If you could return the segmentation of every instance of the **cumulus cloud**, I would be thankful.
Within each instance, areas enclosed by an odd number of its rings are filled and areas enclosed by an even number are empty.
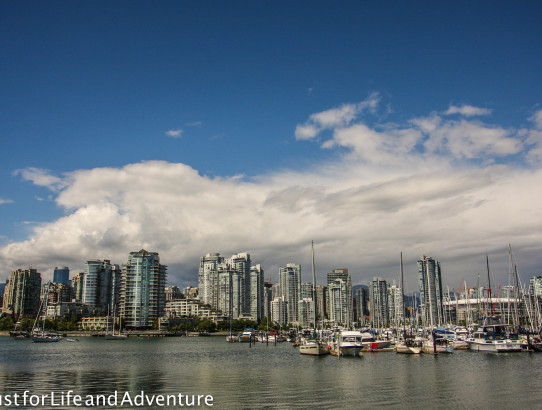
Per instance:
[[[368,101],[365,108],[344,105],[314,114],[304,126],[313,126],[317,134],[326,128],[332,136],[321,144],[326,149],[342,148],[345,152],[342,159],[317,164],[304,171],[285,170],[247,178],[206,176],[185,164],[153,161],[130,164],[121,167],[77,170],[60,178],[36,169],[20,170],[18,174],[38,185],[50,187],[58,206],[66,210],[65,216],[55,221],[37,225],[27,240],[8,244],[0,248],[0,262],[5,271],[30,264],[47,268],[63,263],[77,270],[89,259],[104,258],[123,264],[129,252],[143,248],[159,252],[163,263],[169,265],[169,284],[196,285],[198,258],[207,252],[220,252],[226,256],[243,251],[250,252],[254,262],[263,264],[267,276],[276,276],[279,266],[292,262],[305,266],[303,280],[309,280],[310,241],[315,240],[319,282],[332,268],[349,267],[355,284],[365,284],[375,275],[391,280],[399,276],[399,252],[404,251],[407,280],[416,287],[416,259],[424,253],[441,260],[446,283],[472,282],[484,266],[486,253],[496,255],[492,269],[498,281],[507,281],[507,243],[516,246],[527,275],[540,274],[539,247],[542,237],[541,193],[542,169],[536,165],[519,167],[507,162],[506,158],[521,155],[528,157],[535,145],[526,140],[538,130],[515,130],[465,119],[451,120],[434,113],[400,123],[381,123],[371,126],[359,119],[359,112],[372,109]]]
[[[333,108],[317,113],[310,115],[309,120],[303,124],[297,125],[295,132],[296,139],[301,140],[307,140],[312,139],[317,136],[320,132],[325,130],[344,127],[351,123],[358,115],[365,111],[374,112],[376,109],[380,100],[379,93],[371,93],[367,99],[356,104],[344,104],[339,107]]]
[[[464,105],[460,106],[450,106],[446,112],[445,110],[446,115],[458,114],[469,117],[472,116],[478,116],[489,115],[493,112],[491,109],[475,107],[470,105]]]
[[[181,129],[172,129],[165,132],[165,133],[168,137],[175,138],[180,138],[182,134],[183,130]]]

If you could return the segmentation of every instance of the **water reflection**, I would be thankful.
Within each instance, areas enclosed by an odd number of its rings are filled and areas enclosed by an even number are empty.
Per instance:
[[[542,396],[538,383],[542,374],[542,355],[522,353],[497,355],[467,352],[457,352],[451,355],[397,355],[393,353],[365,353],[361,358],[313,357],[302,356],[288,343],[273,345],[258,344],[250,348],[245,344],[228,344],[221,338],[132,339],[120,342],[93,338],[83,339],[78,343],[37,344],[0,337],[0,393],[7,394],[29,390],[36,395],[72,390],[78,395],[93,395],[143,391],[149,394],[211,394],[216,408],[333,408],[342,407],[351,408],[384,406],[399,407],[494,408],[511,407],[538,407]]]

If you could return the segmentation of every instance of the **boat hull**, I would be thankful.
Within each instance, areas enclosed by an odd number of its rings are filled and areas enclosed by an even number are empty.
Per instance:
[[[469,341],[470,350],[480,352],[498,353],[515,352],[521,352],[522,350],[521,346],[519,342],[507,341],[502,341],[497,341]]]
[[[300,354],[307,355],[319,356],[329,354],[329,350],[328,346],[325,345],[320,343],[312,343],[310,344],[304,344],[300,346],[300,351],[299,349]]]
[[[419,346],[408,346],[403,344],[400,344],[396,345],[396,352],[402,354],[419,354],[422,352],[422,348]]]

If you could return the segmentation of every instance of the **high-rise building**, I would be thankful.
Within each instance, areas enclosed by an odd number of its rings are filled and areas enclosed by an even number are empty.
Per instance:
[[[83,298],[84,276],[84,272],[79,272],[72,277],[71,282],[72,289],[73,293],[73,301],[76,302],[82,302]]]
[[[327,300],[328,298],[327,286],[320,285],[316,285],[315,289],[316,297],[316,312],[318,321],[322,320],[328,316]]]
[[[55,267],[53,275],[53,283],[61,283],[66,285],[70,285],[69,278],[69,268],[67,267]]]
[[[251,313],[251,261],[249,253],[239,253],[233,256],[228,261],[229,266],[230,264],[231,269],[235,271],[237,275],[237,279],[239,282],[239,292],[240,314],[252,318]]]
[[[281,296],[287,303],[287,321],[290,323],[298,323],[298,301],[300,300],[301,290],[301,266],[291,263],[279,269],[279,275]]]
[[[213,308],[218,309],[218,267],[224,263],[225,258],[220,255],[220,253],[210,253],[200,258],[198,278],[198,298],[204,303],[209,305]]]
[[[350,317],[350,310],[348,305],[349,297],[348,284],[339,277],[328,284],[328,297],[329,303],[328,308],[329,316],[329,320],[337,324],[341,324],[344,326],[349,326],[351,322]]]
[[[304,298],[298,302],[298,312],[299,318],[298,323],[302,328],[315,327],[315,307],[314,302],[312,298]]]
[[[530,278],[529,283],[529,293],[534,296],[542,297],[542,276],[538,276]]]
[[[354,288],[354,322],[361,324],[365,324],[366,318],[369,314],[367,304],[368,294],[368,290],[362,286]]]
[[[41,274],[35,269],[30,268],[28,269],[18,269],[13,271],[6,285],[3,299],[2,312],[13,315],[18,320],[20,317],[35,318],[38,314],[40,302],[41,284]]]
[[[374,277],[370,287],[370,296],[371,318],[372,326],[375,328],[379,328],[388,326],[389,319],[388,315],[389,311],[388,302],[388,283],[383,279],[379,277]]]
[[[160,264],[159,254],[155,252],[148,252],[143,249],[138,252],[131,252],[127,263],[123,266],[120,287],[120,314],[124,322],[126,328],[133,329],[147,329],[151,328],[155,320],[163,315],[165,304],[165,286],[167,273],[167,266]]]
[[[258,264],[251,267],[250,272],[250,311],[251,317],[259,321],[264,317],[264,296],[263,292],[264,288],[263,284],[264,278],[264,271],[261,265]]]
[[[424,255],[417,263],[420,294],[420,309],[423,323],[432,327],[442,325],[444,321],[443,308],[443,296],[440,262]]]
[[[300,300],[307,298],[313,299],[313,284],[310,282],[301,282],[301,289]]]
[[[402,289],[396,285],[394,280],[394,284],[388,287],[388,317],[391,323],[396,323],[401,324],[403,321],[403,298]]]
[[[271,303],[271,320],[275,323],[280,324],[278,325],[283,325],[288,323],[287,313],[288,307],[288,302],[282,297],[276,297]]]
[[[274,298],[272,296],[272,289],[273,285],[270,282],[264,281],[264,286],[263,290],[264,296],[264,306],[263,317],[267,317],[267,318],[271,319],[271,303]]]
[[[82,295],[82,303],[86,304],[93,315],[102,315],[107,314],[110,308],[112,287],[112,266],[109,260],[90,260],[86,262],[86,269],[84,277]]]
[[[343,318],[347,321],[339,323],[350,324],[353,320],[353,295],[351,278],[349,274],[348,269],[343,268],[341,269],[335,269],[331,272],[327,274],[327,281],[328,293],[327,302],[328,316],[330,320],[334,320],[331,316],[331,292],[330,285],[335,282],[336,279],[341,279],[346,287],[345,303],[346,309],[344,313],[346,316]]]

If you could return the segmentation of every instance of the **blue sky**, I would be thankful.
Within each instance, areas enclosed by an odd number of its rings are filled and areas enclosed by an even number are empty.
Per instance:
[[[86,259],[103,258],[123,263],[128,252],[145,245],[160,253],[170,268],[170,282],[194,284],[197,258],[207,252],[237,253],[248,250],[274,276],[278,265],[308,262],[310,237],[321,241],[322,270],[348,265],[355,274],[354,283],[364,283],[375,274],[394,279],[399,251],[408,250],[411,264],[424,252],[445,261],[454,283],[464,274],[467,280],[483,267],[483,253],[495,253],[501,272],[508,268],[507,243],[517,244],[526,276],[542,274],[539,254],[540,232],[537,220],[541,213],[535,186],[540,183],[540,123],[542,71],[542,3],[534,1],[506,2],[190,2],[181,1],[143,2],[29,2],[5,2],[0,6],[1,56],[0,136],[4,154],[0,169],[0,263],[5,277],[13,269],[32,264],[48,275],[55,265],[66,264],[78,271]],[[375,188],[393,185],[410,190],[399,196],[386,193],[376,199]],[[442,174],[429,188],[425,203],[411,197],[418,187]],[[525,204],[503,209],[498,199],[513,195]],[[435,230],[453,240],[418,239]],[[497,233],[492,230],[506,214],[511,218]],[[140,190],[135,189],[141,176],[154,175]],[[111,219],[99,220],[89,215],[106,215],[105,209],[112,209]],[[436,228],[417,229],[428,217]],[[448,232],[462,223],[469,223],[464,232]],[[397,240],[379,242],[384,230]],[[153,209],[152,200],[161,200],[165,209]],[[110,234],[115,240],[115,250],[105,245]],[[481,225],[481,215],[496,215]],[[129,179],[135,192],[121,186]],[[141,201],[146,207],[135,207],[130,201]],[[171,221],[161,221],[159,215],[170,215]],[[157,220],[147,227],[144,219]]]

